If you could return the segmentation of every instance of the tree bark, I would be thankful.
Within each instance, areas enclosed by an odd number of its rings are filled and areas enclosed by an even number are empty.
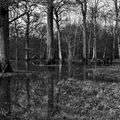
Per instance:
[[[18,68],[18,43],[19,35],[17,26],[17,22],[16,21],[14,22],[15,26],[15,33],[16,45],[16,50],[15,55],[16,67],[16,71]]]
[[[70,40],[68,40],[68,50],[69,56],[68,57],[70,58],[68,58],[70,62],[72,59],[72,58],[71,45]]]
[[[29,13],[25,14],[27,15],[27,19],[26,28],[25,39],[26,37],[26,52],[25,56],[26,64],[26,70],[29,70],[29,31],[30,21],[30,17]]]
[[[85,61],[87,60],[86,51],[86,18],[84,18],[83,23],[83,57]]]
[[[75,31],[74,44],[73,52],[72,56],[74,57],[76,52],[76,42],[77,30],[78,29],[76,25]]]
[[[87,60],[87,57],[86,52],[87,54],[86,50],[87,46],[86,48],[86,16],[87,8],[87,4],[86,0],[83,1],[85,2],[81,3],[81,7],[83,19],[83,58],[86,64]]]
[[[58,35],[58,42],[59,54],[59,63],[62,63],[62,57],[61,44],[61,35],[59,25],[59,23],[57,23],[57,27]]]
[[[114,50],[113,48],[114,52],[112,53],[115,53],[115,48],[117,48],[117,52],[116,50],[117,54],[117,56],[120,58],[119,48],[120,50],[119,45],[120,47],[119,43],[120,45],[119,41],[118,30],[118,23],[119,15],[119,11],[118,0],[114,0],[115,10],[115,12],[116,16],[115,14],[116,18],[115,29],[114,38],[114,42],[116,43],[112,44],[115,46],[113,46]],[[117,47],[116,45],[117,43]],[[115,55],[114,56],[115,58]]]
[[[7,5],[5,6],[0,5],[0,72],[10,72],[12,71],[9,60],[9,22],[8,9],[8,4],[6,3]]]
[[[97,59],[96,46],[96,18],[94,18],[94,37],[93,41],[94,39],[93,44],[93,58],[91,59],[96,60]]]
[[[59,19],[57,11],[54,10],[55,15],[56,17],[56,21],[55,19],[57,30],[58,38],[58,42],[59,56],[59,62],[61,65],[62,61],[62,56],[61,43],[61,34],[60,30]]]
[[[51,62],[53,59],[53,0],[47,0],[47,38],[46,42],[47,48],[46,59],[47,63]]]
[[[90,58],[91,48],[91,33],[92,35],[91,31],[91,27],[90,30],[88,42],[88,60]]]

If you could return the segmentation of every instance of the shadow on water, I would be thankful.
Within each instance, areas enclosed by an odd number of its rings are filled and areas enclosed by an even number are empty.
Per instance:
[[[101,111],[99,110],[103,109],[100,104],[102,99],[106,99],[105,96],[111,96],[111,94],[107,94],[110,92],[105,91],[106,87],[111,93],[113,92],[111,87],[112,83],[107,81],[97,80],[98,78],[95,77],[95,69],[89,70],[88,70],[87,66],[85,66],[78,64],[72,64],[70,63],[64,66],[58,65],[60,66],[44,66],[38,67],[30,66],[28,70],[28,65],[26,68],[19,65],[20,69],[30,71],[37,71],[35,74],[35,72],[28,75],[29,74],[19,74],[15,76],[8,77],[4,77],[0,78],[0,116],[1,120],[86,120],[84,119],[89,120],[95,119],[97,120],[97,117],[101,119],[105,119],[104,117],[104,113],[102,113],[102,117],[100,117]],[[119,83],[115,83],[113,87],[118,87],[120,91]],[[106,114],[108,114],[109,114],[109,110],[108,113],[106,108]],[[98,112],[97,116],[95,111],[99,111]],[[103,94],[101,91],[103,91],[104,90]],[[100,99],[99,101],[99,97],[100,95]]]

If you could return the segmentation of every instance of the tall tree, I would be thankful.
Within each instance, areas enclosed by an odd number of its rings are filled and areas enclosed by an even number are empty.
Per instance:
[[[59,56],[59,62],[62,63],[62,53],[61,38],[61,32],[60,28],[61,22],[62,22],[64,18],[62,18],[63,14],[68,11],[70,11],[70,5],[73,5],[71,4],[73,3],[68,0],[54,0],[54,14],[55,18],[54,18],[56,25],[58,38],[58,42]]]
[[[9,60],[9,23],[10,23],[22,16],[21,14],[20,16],[16,18],[11,21],[9,21],[9,6],[13,4],[17,4],[16,3],[14,0],[8,1],[10,0],[1,0],[0,3],[0,72],[10,72],[12,71]],[[18,1],[16,2],[18,3]],[[19,1],[20,2],[21,0]]]
[[[47,47],[46,60],[47,62],[51,62],[53,59],[53,0],[47,0],[47,38],[46,43]]]
[[[54,12],[56,25],[58,38],[58,42],[59,54],[59,62],[62,63],[62,55],[61,42],[61,38],[60,25],[60,18],[61,20],[60,15],[60,11],[61,7],[65,4],[61,3],[64,1],[62,0],[61,1],[57,1],[57,3],[55,3],[54,8]]]
[[[75,0],[81,5],[81,9],[83,18],[83,58],[86,63],[87,61],[87,51],[86,53],[87,47],[86,48],[87,43],[86,45],[87,40],[86,29],[86,22],[87,8],[87,0],[82,1],[84,0]]]
[[[97,30],[97,19],[99,15],[99,10],[103,7],[101,6],[100,5],[101,0],[93,0],[91,1],[90,1],[89,5],[90,3],[90,15],[92,19],[93,29],[93,51],[92,60],[95,60],[96,62],[97,56],[97,46],[96,48],[97,42],[97,33],[98,35]]]
[[[114,52],[115,54],[115,47],[117,47],[118,58],[119,57],[120,59],[120,52],[119,54],[120,49],[119,51],[120,47],[120,44],[118,31],[119,26],[118,28],[119,24],[119,13],[120,9],[119,8],[120,6],[118,4],[119,0],[113,0],[115,9],[115,23],[116,21],[115,26],[114,36],[113,49],[113,60],[115,56]],[[115,46],[115,43],[117,43],[117,46]]]
[[[5,72],[9,72],[7,71],[11,72],[12,70],[10,66],[9,59],[9,15],[8,11],[9,13],[8,6],[8,0],[1,0],[0,5],[0,68],[1,66],[0,71]]]

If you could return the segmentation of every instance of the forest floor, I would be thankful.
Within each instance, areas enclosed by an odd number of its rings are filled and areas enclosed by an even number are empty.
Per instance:
[[[95,76],[99,76],[99,77],[113,80],[113,82],[117,82],[115,81],[120,82],[120,65],[118,64],[114,64],[116,65],[105,66],[101,67],[97,67],[95,70]]]
[[[65,92],[63,96],[61,96],[62,100],[64,101],[65,98],[66,102],[66,105],[65,102],[63,107],[62,105],[61,107],[63,110],[62,114],[68,118],[70,120],[120,120],[120,65],[111,65],[109,66],[99,66],[95,69],[90,69],[87,71],[87,75],[89,72],[88,73],[89,70],[91,71],[93,70],[95,80],[89,80],[87,77],[87,79],[82,81],[77,79],[68,79],[64,84],[62,87],[63,87],[63,92],[65,88]],[[64,112],[65,109],[65,114]]]

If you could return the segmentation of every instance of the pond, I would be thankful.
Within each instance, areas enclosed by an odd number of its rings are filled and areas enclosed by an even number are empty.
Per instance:
[[[94,69],[90,70],[85,66],[78,64],[68,64],[63,66],[39,66],[31,67],[29,74],[18,74],[13,76],[1,77],[0,80],[0,116],[1,120],[114,120],[120,120],[120,82],[113,82],[104,80],[104,78],[99,78],[94,75]],[[24,70],[22,67],[20,69]]]

